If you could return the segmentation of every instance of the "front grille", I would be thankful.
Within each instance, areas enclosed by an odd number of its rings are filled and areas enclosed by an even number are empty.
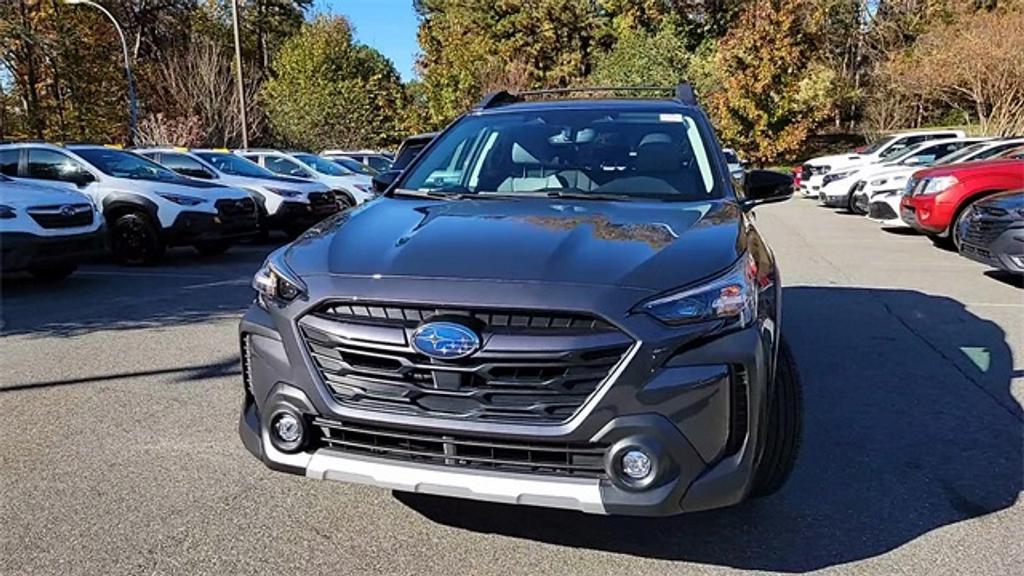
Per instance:
[[[984,246],[993,242],[1013,224],[1013,220],[997,220],[981,217],[983,218],[970,219],[962,237],[964,241],[972,244]]]
[[[244,198],[240,199],[222,199],[214,202],[220,216],[225,217],[248,217],[256,215],[256,206],[253,198]]]
[[[880,220],[888,220],[897,219],[899,216],[887,202],[881,201],[877,201],[870,204],[868,210],[868,214],[869,218]]]
[[[552,424],[566,421],[573,416],[619,363],[633,341],[603,321],[581,315],[514,312],[495,310],[445,310],[421,306],[328,304],[300,321],[301,334],[318,372],[339,403],[361,409],[474,420]],[[468,358],[444,362],[424,356],[410,346],[411,336],[418,325],[429,319],[455,320],[477,330],[484,347]]]
[[[398,460],[468,469],[593,478],[606,478],[603,461],[607,446],[599,444],[579,444],[536,442],[525,442],[443,434],[422,431],[410,432],[404,430],[316,418],[312,422],[314,428],[319,430],[318,444],[325,448],[352,454],[359,454]]]
[[[327,192],[313,192],[309,193],[309,200],[311,205],[315,207],[328,205],[332,206],[336,206],[336,197],[334,191],[329,191]]]
[[[544,331],[589,332],[608,332],[617,331],[611,325],[599,319],[583,315],[539,313],[515,311],[505,311],[483,310],[478,311],[454,310],[424,306],[417,307],[413,306],[370,305],[339,303],[325,306],[321,313],[336,320],[361,322],[388,323],[412,327],[435,316],[451,314],[471,317],[493,329],[499,328],[520,331],[540,330]]]
[[[41,227],[48,229],[54,229],[80,227],[93,225],[94,211],[90,204],[74,204],[67,205],[40,206],[29,208],[27,212]]]

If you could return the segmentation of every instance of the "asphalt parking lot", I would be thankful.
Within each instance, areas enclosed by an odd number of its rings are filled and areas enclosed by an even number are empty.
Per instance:
[[[5,574],[605,574],[704,574],[823,571],[840,574],[1013,574],[1024,564],[1022,405],[1024,401],[1024,289],[916,235],[886,232],[862,217],[835,214],[800,198],[759,209],[759,223],[779,257],[785,280],[784,331],[796,354],[805,387],[805,438],[792,481],[774,497],[724,510],[666,519],[611,518],[398,494],[367,487],[307,480],[268,471],[244,450],[235,432],[241,399],[235,327],[250,298],[249,278],[273,244],[243,246],[221,257],[198,259],[188,250],[174,251],[161,267],[128,269],[100,263],[87,266],[65,284],[50,286],[12,278],[3,286],[0,354],[0,573]]]

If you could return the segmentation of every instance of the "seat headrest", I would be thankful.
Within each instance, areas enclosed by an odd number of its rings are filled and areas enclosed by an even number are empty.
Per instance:
[[[667,134],[659,133],[652,133],[643,137],[637,149],[636,169],[641,172],[672,172],[678,170],[682,157],[682,152],[680,148]]]

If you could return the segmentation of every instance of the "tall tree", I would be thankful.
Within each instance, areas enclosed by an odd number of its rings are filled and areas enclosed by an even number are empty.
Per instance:
[[[421,19],[418,36],[422,53],[418,64],[430,106],[431,121],[436,126],[443,125],[477,101],[488,85],[501,84],[506,80],[531,86],[569,86],[588,76],[592,69],[593,59],[607,30],[607,18],[594,0],[419,0],[416,4]]]
[[[814,63],[815,40],[809,32],[811,27],[806,20],[811,12],[808,0],[761,0],[746,7],[736,24],[721,41],[717,55],[717,64],[723,88],[710,95],[709,106],[723,140],[741,149],[754,160],[761,164],[782,159],[799,150],[805,139],[830,109],[829,88],[834,76],[830,69]]]
[[[271,125],[277,138],[291,145],[314,150],[338,146],[387,146],[396,144],[402,137],[403,113],[407,99],[398,74],[392,63],[372,48],[353,42],[351,26],[343,17],[322,17],[306,25],[283,45],[274,63],[276,75],[265,83],[261,95]]]

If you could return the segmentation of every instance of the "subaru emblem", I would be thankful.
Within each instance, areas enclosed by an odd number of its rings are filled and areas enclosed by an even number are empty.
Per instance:
[[[450,322],[433,322],[420,326],[412,335],[412,345],[414,349],[427,356],[436,359],[449,360],[461,358],[471,355],[479,349],[481,343],[478,335],[464,325]]]
[[[60,208],[60,213],[64,216],[68,217],[72,216],[76,214],[77,210],[74,206],[69,205],[65,205]]]

